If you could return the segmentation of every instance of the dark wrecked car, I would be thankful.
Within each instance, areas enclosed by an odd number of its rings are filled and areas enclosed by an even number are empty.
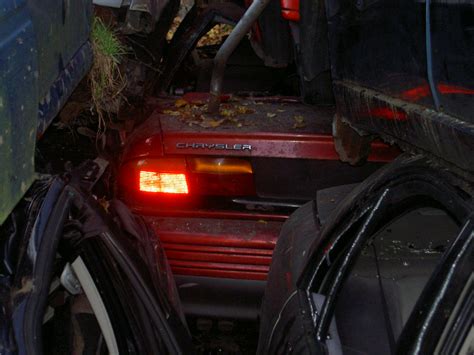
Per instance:
[[[178,297],[174,280],[161,246],[153,231],[138,217],[133,216],[120,201],[111,201],[106,210],[96,199],[91,189],[104,170],[102,161],[84,163],[79,169],[60,177],[45,177],[36,181],[0,229],[2,237],[2,262],[0,267],[2,308],[0,320],[2,354],[27,353],[81,353],[85,354],[110,353],[118,354],[155,353],[192,353],[192,346]]]
[[[0,354],[65,353],[187,353],[191,351],[190,338],[176,291],[174,280],[159,242],[154,233],[140,218],[134,216],[118,200],[106,205],[100,203],[93,190],[108,164],[101,159],[86,162],[77,169],[59,176],[35,175],[34,170],[35,142],[40,138],[91,65],[92,55],[89,37],[92,9],[90,1],[62,2],[45,0],[41,1],[3,1],[0,11],[0,157],[1,161],[0,182],[0,304]]]
[[[132,215],[121,202],[98,200],[94,187],[106,164],[97,159],[58,177],[42,177],[33,184],[32,151],[12,154],[13,139],[26,143],[20,147],[34,147],[35,126],[40,122],[40,135],[89,66],[87,35],[90,10],[86,3],[77,9],[46,4],[52,15],[47,20],[39,16],[38,4],[11,2],[4,10],[6,41],[17,50],[30,40],[34,51],[17,52],[24,71],[9,70],[15,63],[7,61],[2,73],[9,82],[20,82],[23,73],[33,86],[7,87],[9,106],[1,127],[9,141],[0,152],[10,165],[1,176],[7,202],[2,208],[2,344],[6,352],[81,352],[168,353],[191,352],[190,339],[169,267],[155,232],[160,233],[172,266],[183,286],[181,296],[188,296],[187,313],[210,316],[254,318],[278,238],[263,304],[259,348],[260,353],[286,352],[379,353],[395,352],[470,351],[472,303],[472,181],[464,166],[449,158],[467,156],[469,123],[456,121],[447,113],[434,111],[425,103],[427,88],[414,86],[417,102],[395,101],[405,111],[387,110],[387,106],[359,101],[372,92],[363,88],[355,94],[338,88],[354,88],[359,67],[340,71],[341,58],[332,57],[337,106],[303,106],[298,99],[277,97],[225,102],[227,95],[221,95],[224,61],[217,60],[217,87],[211,86],[211,95],[154,101],[154,115],[135,131],[126,144],[117,183],[120,197],[142,217]],[[352,38],[353,30],[367,18],[392,30],[393,23],[373,14],[386,5],[378,2],[331,5],[327,4],[332,51],[353,48],[355,54],[364,54],[364,39],[371,22]],[[414,112],[421,119],[438,118],[463,132],[463,149],[452,149],[436,135],[419,135],[421,141],[442,142],[437,146],[451,152],[440,157],[433,144],[417,147],[432,159],[406,155],[383,168],[360,185],[321,190],[330,186],[360,182],[399,153],[372,139],[377,135],[410,149],[420,125],[408,119]],[[283,22],[284,33],[310,52],[326,41],[324,10],[321,1],[315,11],[305,11],[306,2],[302,3],[301,27]],[[313,94],[318,103],[318,76],[324,76],[323,92],[328,93],[328,54],[322,49],[322,59],[304,55],[302,63],[320,63],[306,66],[302,94],[306,101]],[[201,117],[191,125],[186,120],[190,106],[204,107],[250,116],[226,121],[231,126],[223,126],[219,120]],[[32,25],[38,30],[53,23],[58,36],[81,32],[80,40],[37,41]],[[469,98],[468,82],[463,87],[440,86],[441,93]],[[370,164],[353,169],[339,162],[336,150],[351,164],[369,160]],[[193,40],[183,28],[168,52],[179,49],[179,38]],[[39,90],[35,78],[47,72],[42,64],[52,69]],[[398,69],[405,69],[402,59],[394,72],[379,78],[376,71],[372,79],[397,77]],[[68,56],[55,46],[77,44]],[[460,32],[468,39],[471,26],[468,18]],[[31,130],[19,129],[16,117],[24,118]],[[356,117],[350,125],[365,137],[340,128]],[[67,31],[70,16],[81,31]],[[30,37],[11,36],[25,26]],[[284,12],[283,18],[297,23],[300,17]],[[318,189],[319,198],[288,215],[296,208],[314,198]],[[46,60],[34,48],[53,54]],[[336,41],[340,34],[355,46]],[[316,32],[324,36],[311,35],[312,23],[318,24]],[[450,58],[464,67],[465,57]],[[34,68],[28,61],[39,67],[38,74],[26,74]],[[370,98],[376,100],[388,98],[376,92]],[[7,15],[23,26],[10,26]],[[425,58],[417,52],[410,64]],[[281,7],[273,10],[281,24]],[[458,75],[447,75],[454,83],[461,80]],[[29,100],[18,101],[23,89]],[[436,128],[430,133],[455,132]],[[289,12],[300,13],[294,2]],[[84,62],[73,62],[77,52]],[[266,126],[261,118],[275,119]],[[420,16],[421,2],[413,13]],[[418,36],[409,48],[421,43]],[[334,209],[341,196],[348,197]],[[277,232],[288,218],[279,238]],[[430,91],[434,80],[428,77]],[[344,52],[344,59],[355,59]]]
[[[333,125],[336,147],[343,160],[356,163],[367,156],[368,146],[375,136],[397,144],[408,153],[381,169],[358,186],[344,186],[318,191],[317,199],[296,211],[283,226],[274,254],[262,307],[259,352],[264,353],[394,354],[468,354],[473,352],[472,308],[474,259],[473,254],[473,136],[472,111],[473,103],[473,42],[472,31],[474,7],[468,2],[362,2],[326,1],[333,82],[337,111]]]
[[[473,205],[472,201],[473,185],[448,172],[419,156],[403,156],[379,171],[358,186],[339,187],[320,191],[317,199],[296,211],[283,226],[274,254],[261,312],[259,353],[373,354],[470,354],[474,346],[472,335],[472,310],[474,257],[474,226],[472,218]],[[333,201],[341,202],[336,208]]]

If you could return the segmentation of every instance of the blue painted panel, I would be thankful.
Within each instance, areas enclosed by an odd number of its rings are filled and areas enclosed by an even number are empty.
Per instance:
[[[82,78],[86,75],[92,63],[92,49],[90,43],[86,42],[77,52],[50,88],[46,96],[41,99],[39,106],[39,112],[37,134],[38,138],[43,134],[51,122],[58,113]]]
[[[89,38],[91,26],[92,8],[92,0],[0,0],[0,225],[29,187],[35,178],[34,167],[34,156],[36,139],[41,136],[67,100],[72,92],[90,68],[92,61],[92,53]]]
[[[4,220],[11,210],[23,195],[34,179],[34,155],[36,132],[38,94],[37,90],[38,74],[37,45],[33,25],[25,1],[2,0],[0,7],[0,225]]]
[[[39,64],[41,69],[39,75],[39,94],[41,99],[46,97],[49,93],[52,84],[63,72],[68,64],[76,55],[78,51],[84,43],[88,41],[91,27],[92,9],[92,0],[27,0],[32,19],[35,29],[39,51]]]

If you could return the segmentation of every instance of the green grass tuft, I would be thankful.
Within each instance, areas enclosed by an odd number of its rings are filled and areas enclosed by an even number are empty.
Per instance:
[[[98,115],[99,131],[104,132],[106,128],[107,120],[111,118],[110,114],[117,113],[123,97],[121,93],[125,85],[125,80],[121,73],[119,65],[123,57],[126,53],[126,49],[115,32],[102,22],[102,20],[96,17],[93,22],[92,34],[91,35],[94,54],[94,62],[89,76],[89,80],[93,104],[95,111]]]
[[[126,53],[125,48],[120,41],[113,31],[106,26],[100,18],[95,17],[93,21],[92,38],[97,50],[106,57],[108,57],[118,64],[122,56]]]

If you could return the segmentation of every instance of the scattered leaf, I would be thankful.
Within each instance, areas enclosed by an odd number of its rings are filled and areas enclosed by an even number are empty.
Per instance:
[[[175,116],[180,116],[180,112],[178,111],[168,110],[164,110],[163,113],[168,115]]]
[[[255,112],[255,111],[250,108],[246,107],[242,105],[236,105],[235,108],[237,112],[237,113],[242,114],[251,114]]]
[[[178,108],[180,108],[185,106],[189,103],[185,100],[183,99],[179,99],[175,101],[175,106]]]
[[[277,116],[276,115],[275,113],[269,113],[269,112],[265,115],[269,118],[273,118]]]
[[[236,113],[235,111],[228,108],[221,108],[219,112],[220,114],[221,115],[225,117],[232,117],[236,115]]]
[[[225,119],[216,120],[214,119],[204,119],[199,125],[204,128],[215,128],[221,125],[225,120]]]
[[[302,128],[306,127],[306,125],[304,117],[300,115],[296,115],[293,117],[295,122],[293,126],[294,129]]]

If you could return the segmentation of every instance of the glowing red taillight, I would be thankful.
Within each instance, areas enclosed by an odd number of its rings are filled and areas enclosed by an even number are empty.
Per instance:
[[[188,194],[189,192],[188,186],[185,174],[177,173],[162,173],[150,171],[145,171],[141,170],[139,173],[139,190],[145,192],[163,193],[176,194]]]
[[[173,158],[147,158],[129,161],[120,167],[119,182],[124,198],[144,198],[148,202],[161,200],[168,204],[180,203],[197,199],[204,196],[216,197],[255,196],[255,189],[253,171],[250,162],[244,159],[231,158],[199,157]]]

